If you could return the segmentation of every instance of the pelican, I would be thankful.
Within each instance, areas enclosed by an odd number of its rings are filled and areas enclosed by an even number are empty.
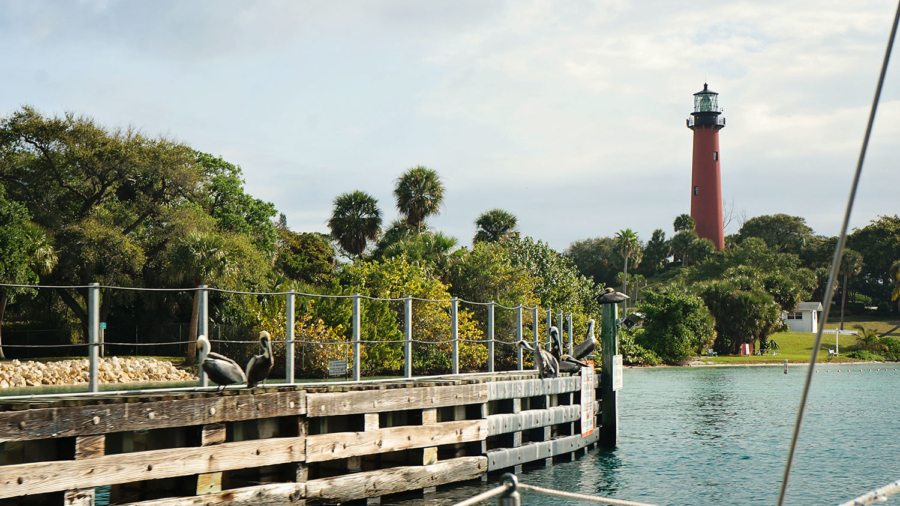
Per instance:
[[[517,345],[525,348],[534,353],[534,359],[538,372],[539,378],[543,379],[544,377],[553,378],[558,376],[559,372],[559,363],[553,354],[540,348],[540,344],[536,342],[536,349],[530,346],[528,342],[524,340],[519,340]]]
[[[594,331],[595,321],[591,318],[588,323],[588,327],[584,341],[575,347],[573,351],[573,357],[580,360],[592,354],[596,348],[598,343],[594,335]]]
[[[243,371],[235,361],[222,355],[210,351],[210,344],[206,336],[200,335],[197,340],[197,346],[200,356],[201,367],[210,379],[219,385],[218,391],[222,391],[228,385],[238,383],[238,384],[245,383],[247,379]]]
[[[253,356],[247,364],[246,371],[248,388],[252,388],[268,377],[274,365],[269,333],[265,331],[261,331],[259,337],[264,349],[263,354]]]
[[[557,327],[553,326],[550,330],[550,334],[552,339],[555,344],[555,352],[551,346],[551,353],[556,359],[558,361],[560,373],[575,373],[580,372],[581,367],[588,367],[587,363],[575,359],[569,355],[562,352],[563,349],[559,333]]]
[[[630,298],[626,294],[616,291],[612,288],[606,288],[602,294],[598,298],[599,304],[614,304],[625,301]]]

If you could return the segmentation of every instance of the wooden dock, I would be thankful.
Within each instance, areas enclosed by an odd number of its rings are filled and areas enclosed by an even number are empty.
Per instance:
[[[202,392],[62,398],[39,402],[0,402],[0,504],[93,506],[97,487],[107,488],[112,503],[138,506],[237,505],[295,505],[366,500],[371,504],[383,496],[419,490],[429,493],[441,485],[480,478],[531,463],[545,464],[581,453],[598,442],[599,430],[582,437],[583,402],[596,427],[600,410],[596,381],[586,387],[588,398],[582,399],[581,375],[540,380],[529,371],[333,386],[282,386],[226,391],[222,394]]]

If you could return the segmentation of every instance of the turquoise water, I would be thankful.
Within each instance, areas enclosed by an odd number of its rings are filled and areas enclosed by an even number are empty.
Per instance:
[[[794,365],[786,376],[780,367],[735,367],[626,369],[623,389],[620,393],[620,445],[616,449],[594,451],[576,461],[524,473],[520,478],[525,483],[578,492],[663,505],[772,505],[776,503],[806,368]],[[818,366],[785,503],[792,505],[835,505],[900,478],[900,371],[881,365]],[[433,498],[403,504],[451,504],[484,489],[471,486],[439,493]],[[547,505],[574,505],[579,503],[525,493],[522,504]]]

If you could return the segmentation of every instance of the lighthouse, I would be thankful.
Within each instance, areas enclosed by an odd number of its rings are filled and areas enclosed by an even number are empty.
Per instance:
[[[724,247],[723,212],[721,185],[720,156],[718,132],[725,127],[725,120],[718,106],[718,93],[711,91],[705,83],[703,90],[694,94],[694,109],[687,121],[687,127],[693,131],[692,181],[691,186],[691,216],[696,224],[695,230],[699,238],[709,239],[720,252]]]

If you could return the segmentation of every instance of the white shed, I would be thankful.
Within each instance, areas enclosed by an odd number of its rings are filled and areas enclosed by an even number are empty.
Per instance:
[[[786,313],[785,321],[792,332],[809,332],[814,333],[818,332],[819,314],[823,309],[821,302],[801,302],[795,311]]]

